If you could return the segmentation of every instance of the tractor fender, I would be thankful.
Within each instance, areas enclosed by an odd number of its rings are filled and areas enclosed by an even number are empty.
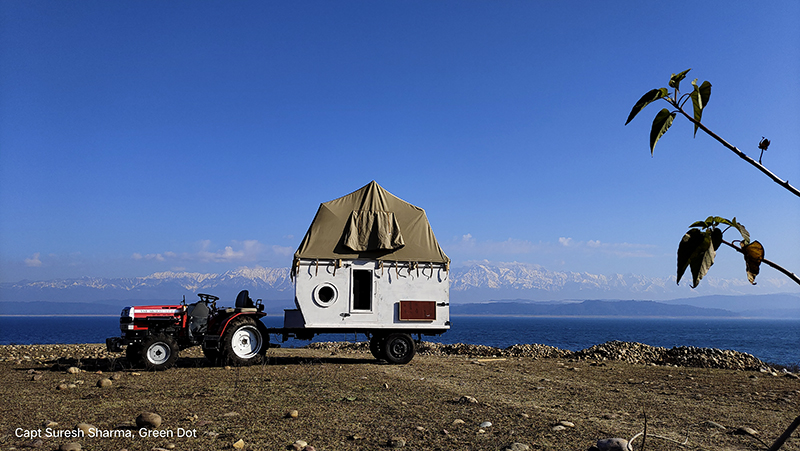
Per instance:
[[[263,322],[260,321],[261,317],[266,316],[266,315],[260,312],[253,313],[247,312],[237,312],[230,315],[220,322],[218,327],[216,331],[215,330],[215,335],[223,336],[230,322],[236,318],[246,316],[252,316],[256,320],[256,324],[262,332],[265,336],[267,332]]]

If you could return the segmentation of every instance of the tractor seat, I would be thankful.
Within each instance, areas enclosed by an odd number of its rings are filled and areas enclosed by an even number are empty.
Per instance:
[[[249,290],[242,290],[238,295],[235,302],[235,308],[255,308],[253,300],[249,296]]]

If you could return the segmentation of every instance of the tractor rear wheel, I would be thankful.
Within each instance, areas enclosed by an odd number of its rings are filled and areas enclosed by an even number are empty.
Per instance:
[[[142,342],[140,356],[145,369],[158,371],[165,370],[173,366],[177,359],[179,351],[179,347],[173,338],[167,335],[161,334],[149,336]]]
[[[407,364],[412,360],[415,354],[415,344],[412,337],[408,334],[404,333],[394,333],[387,336],[383,343],[383,356],[389,363],[396,364]]]
[[[243,366],[261,363],[269,346],[269,337],[261,329],[253,318],[249,317],[240,317],[233,320],[227,329],[223,336],[221,346],[223,350],[222,355],[226,363],[238,366]]]

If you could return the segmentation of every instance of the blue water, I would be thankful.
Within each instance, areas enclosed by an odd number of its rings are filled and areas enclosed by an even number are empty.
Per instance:
[[[765,361],[785,365],[800,365],[800,320],[684,319],[617,319],[492,317],[457,317],[452,317],[452,329],[439,337],[423,337],[427,341],[446,343],[464,343],[488,345],[502,348],[520,343],[538,343],[575,351],[613,340],[638,342],[660,347],[690,346],[731,349],[752,354]],[[0,317],[0,344],[36,344],[103,343],[106,337],[119,336],[118,317]],[[354,334],[329,334],[315,337],[314,341],[354,341]],[[282,317],[270,316],[263,320],[268,327],[282,327]],[[306,345],[306,341],[291,340],[281,345],[285,347],[298,347]],[[279,342],[279,337],[273,336],[271,340]],[[357,340],[363,340],[365,336],[359,335]]]

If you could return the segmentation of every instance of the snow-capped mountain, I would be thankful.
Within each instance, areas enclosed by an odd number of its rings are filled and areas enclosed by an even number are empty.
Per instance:
[[[664,300],[691,297],[706,294],[728,295],[759,294],[746,280],[729,280],[708,278],[703,281],[705,291],[693,291],[687,285],[677,286],[672,277],[652,278],[639,275],[601,275],[586,273],[552,271],[537,265],[513,262],[509,263],[477,263],[451,270],[451,300],[456,303],[514,299],[535,300],[607,299]],[[0,301],[10,302],[33,301],[81,302],[98,302],[110,300],[178,300],[183,296],[194,300],[196,293],[214,294],[225,300],[234,299],[239,290],[248,289],[253,298],[291,302],[293,298],[293,285],[289,277],[289,269],[256,267],[232,270],[221,274],[182,272],[162,272],[136,278],[84,278],[0,284]],[[773,287],[773,291],[792,291],[793,286]],[[766,279],[759,282],[762,287],[771,283],[780,283]]]

